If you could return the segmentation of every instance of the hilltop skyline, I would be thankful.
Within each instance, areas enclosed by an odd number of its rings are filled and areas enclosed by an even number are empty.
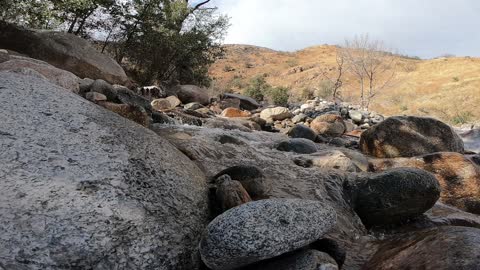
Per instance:
[[[214,0],[210,5],[219,7],[220,13],[227,14],[231,19],[231,25],[225,40],[225,44],[249,44],[284,51],[293,51],[321,44],[342,45],[345,39],[354,37],[355,35],[368,33],[372,38],[382,40],[390,47],[403,54],[425,58],[432,58],[447,54],[465,56],[480,57],[480,37],[476,30],[480,24],[476,18],[480,12],[480,2],[472,0],[453,1],[449,0],[425,0],[420,3],[414,0],[396,1],[364,0],[357,1],[339,0],[334,2],[322,0],[266,0],[262,1],[246,0]]]

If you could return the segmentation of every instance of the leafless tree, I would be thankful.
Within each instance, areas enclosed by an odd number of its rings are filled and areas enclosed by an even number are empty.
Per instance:
[[[367,34],[364,35],[357,36],[351,40],[346,40],[344,47],[339,52],[344,60],[349,70],[357,79],[359,83],[361,104],[362,108],[367,109],[370,105],[373,98],[380,92],[389,86],[396,74],[395,69],[397,58],[384,44],[381,40],[371,40]]]
[[[336,58],[336,71],[334,75],[329,75],[327,71],[322,72],[323,77],[331,83],[332,87],[332,95],[333,101],[336,105],[337,99],[340,93],[339,92],[340,89],[343,85],[343,78],[345,71],[345,59],[343,54],[339,53],[337,53]]]

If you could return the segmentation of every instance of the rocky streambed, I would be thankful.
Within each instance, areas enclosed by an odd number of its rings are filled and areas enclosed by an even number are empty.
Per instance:
[[[480,269],[480,171],[477,151],[468,147],[451,127],[435,119],[403,116],[385,119],[376,113],[364,112],[350,104],[334,104],[318,99],[290,108],[277,107],[263,108],[252,99],[234,94],[211,100],[202,89],[194,86],[180,86],[170,89],[146,87],[133,90],[101,80],[82,79],[78,86],[68,89],[27,68],[0,73],[0,269],[341,269]]]

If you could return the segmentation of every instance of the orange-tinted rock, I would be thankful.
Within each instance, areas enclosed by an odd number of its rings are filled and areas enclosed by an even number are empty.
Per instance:
[[[229,107],[231,108],[227,108],[222,111],[221,116],[231,118],[243,117],[247,117],[251,116],[251,113],[247,111],[245,111],[235,108]]]
[[[363,130],[353,130],[344,134],[350,136],[355,137],[360,138],[360,137],[363,132]]]
[[[338,136],[342,135],[345,131],[346,127],[344,122],[341,116],[334,114],[325,114],[317,117],[311,122],[310,126],[317,134],[331,136]]]
[[[475,164],[463,155],[455,152],[440,152],[421,156],[409,158],[375,159],[370,160],[369,167],[369,171],[382,171],[390,168],[403,167],[413,167],[425,170],[434,174],[439,181],[442,188],[441,197],[441,201],[459,208],[468,212],[480,214],[480,167]]]

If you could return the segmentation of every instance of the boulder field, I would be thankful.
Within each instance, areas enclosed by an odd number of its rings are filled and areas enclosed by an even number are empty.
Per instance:
[[[85,77],[49,62],[0,52],[0,191],[0,269],[160,269],[201,270],[292,269],[305,270],[328,269],[477,269],[480,264],[480,206],[478,153],[464,147],[462,140],[450,126],[432,118],[405,116],[387,118],[346,103],[337,104],[317,98],[291,107],[265,107],[250,98],[235,94],[210,97],[204,89],[189,84],[167,88],[152,86],[130,89],[105,77]]]

